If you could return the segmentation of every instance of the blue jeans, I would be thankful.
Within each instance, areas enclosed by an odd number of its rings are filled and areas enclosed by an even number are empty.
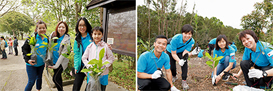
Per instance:
[[[226,56],[224,62],[225,63],[221,63],[219,62],[217,66],[217,70],[216,75],[219,75],[223,70],[229,66],[229,60],[230,56]],[[235,63],[234,61],[232,69],[234,69],[236,65],[236,61]],[[212,77],[214,73],[213,71],[211,77]]]
[[[28,82],[25,88],[25,91],[31,91],[33,86],[36,80],[36,89],[39,90],[41,89],[42,85],[42,74],[44,69],[44,65],[43,65],[39,67],[30,66],[26,65],[26,69],[28,77]]]

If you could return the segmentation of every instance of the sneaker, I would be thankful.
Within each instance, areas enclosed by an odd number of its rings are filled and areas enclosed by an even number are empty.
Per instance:
[[[185,90],[189,89],[189,87],[187,83],[186,84],[186,80],[182,80],[182,84],[183,90]]]
[[[178,78],[173,76],[172,79],[173,84]]]
[[[224,81],[228,81],[228,80],[230,76],[225,74],[224,76],[223,74],[222,80]]]
[[[178,90],[174,85],[172,88],[171,86],[171,91],[181,91],[179,90]]]

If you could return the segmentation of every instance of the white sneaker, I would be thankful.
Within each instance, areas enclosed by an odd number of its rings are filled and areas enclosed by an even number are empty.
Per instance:
[[[187,81],[182,80],[182,84],[183,90],[185,90],[189,89],[189,87],[187,83],[185,82]]]
[[[173,84],[178,78],[173,76],[172,79]]]
[[[178,90],[174,85],[172,88],[171,86],[171,91],[181,91],[179,90]]]

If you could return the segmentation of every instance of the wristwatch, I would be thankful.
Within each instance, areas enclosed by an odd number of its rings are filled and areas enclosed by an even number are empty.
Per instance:
[[[268,74],[264,71],[263,71],[262,75],[263,73],[263,77],[267,77]]]

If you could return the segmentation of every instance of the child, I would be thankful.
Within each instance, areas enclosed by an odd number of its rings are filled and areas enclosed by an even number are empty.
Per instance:
[[[106,67],[106,68],[101,75],[100,81],[101,85],[101,90],[104,91],[105,91],[106,87],[107,84],[108,86],[108,80],[109,66],[113,63],[114,59],[113,53],[112,52],[108,46],[107,43],[106,43],[102,40],[103,34],[103,29],[100,27],[95,27],[92,32],[92,38],[93,42],[87,46],[86,50],[83,55],[82,58],[82,60],[84,64],[87,68],[91,67],[91,65],[87,63],[90,61],[88,60],[97,59],[98,61],[99,57],[99,53],[103,48],[105,49],[105,53],[102,59],[102,61],[103,63],[107,61],[110,63],[108,64],[103,66],[105,67]]]

